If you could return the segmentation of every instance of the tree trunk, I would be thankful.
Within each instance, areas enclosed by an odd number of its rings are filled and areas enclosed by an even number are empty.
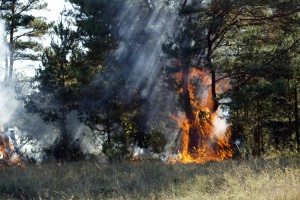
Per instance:
[[[295,115],[295,125],[296,135],[297,149],[299,153],[300,151],[300,147],[299,132],[299,125],[298,120],[299,122],[298,115],[298,99],[297,94],[298,96],[297,91],[297,82],[294,87],[294,91],[295,105],[295,111],[294,109]]]
[[[216,74],[214,69],[212,69],[211,72],[212,81],[211,88],[212,95],[213,101],[214,103],[212,112],[214,112],[218,109],[219,105],[218,100],[217,102],[216,87]]]
[[[261,155],[261,147],[262,149],[261,142],[261,129],[260,125],[261,127],[260,116],[260,103],[258,98],[257,101],[257,129],[256,127],[257,133],[256,131],[257,137],[257,154],[259,158]]]
[[[109,145],[110,147],[111,143],[111,137],[112,131],[111,129],[112,125],[110,119],[109,111],[106,110],[105,115],[105,117],[104,130],[107,135],[107,142]]]
[[[138,121],[138,125],[137,142],[139,147],[146,147],[145,142],[145,137],[146,133],[145,135],[146,125],[146,116],[143,114],[142,114],[139,119]]]
[[[195,156],[197,155],[197,151],[199,148],[200,136],[197,125],[195,121],[195,116],[192,110],[190,95],[189,90],[189,68],[188,66],[184,66],[182,70],[182,76],[183,92],[183,96],[184,110],[189,124],[189,128],[188,132],[189,136],[188,146],[188,150],[190,154]]]
[[[292,139],[293,130],[292,119],[293,113],[292,98],[292,94],[289,93],[288,96],[288,133],[289,141],[293,140]],[[292,146],[290,142],[289,145],[289,149],[292,150],[293,148],[293,144]]]
[[[59,141],[54,148],[54,155],[57,161],[60,162],[68,161],[72,160],[72,152],[70,148],[71,140],[69,133],[68,133],[66,121],[67,121],[65,112],[63,110],[61,117],[63,118],[59,121],[59,125],[58,127],[60,132],[60,136]]]
[[[181,8],[184,8],[187,4],[187,0],[184,0],[182,4]]]
[[[9,60],[10,58],[9,63],[9,72],[8,79],[11,80],[12,80],[12,78],[14,67],[13,66],[14,62],[13,55],[13,50],[12,43],[11,41],[10,48],[10,53]]]
[[[263,155],[265,151],[264,147],[264,143],[263,130],[262,122],[260,119],[260,131],[261,145],[261,153],[263,153]]]
[[[4,80],[7,80],[8,78],[9,69],[8,58],[9,57],[8,52],[6,52],[5,57],[5,75]]]
[[[209,69],[210,69],[212,81],[211,86],[211,92],[213,100],[214,106],[213,104],[212,110],[213,108],[212,112],[215,112],[218,108],[219,104],[216,98],[216,72],[212,64],[211,58],[213,51],[213,44],[210,37],[211,37],[212,30],[209,30],[207,36],[207,50],[208,50],[206,58],[208,65]]]
[[[59,141],[54,148],[54,154],[55,158],[58,162],[62,162],[66,160],[69,160],[68,154],[69,148],[69,139],[67,131],[66,126],[65,124],[60,124],[59,129],[61,136]]]
[[[14,37],[15,21],[15,8],[16,0],[14,0],[12,1],[11,14],[12,16],[11,23],[9,39],[9,70],[8,79],[11,80],[12,78],[14,68],[13,64],[14,60],[13,56],[14,54],[14,49],[13,45],[14,41],[13,42]]]

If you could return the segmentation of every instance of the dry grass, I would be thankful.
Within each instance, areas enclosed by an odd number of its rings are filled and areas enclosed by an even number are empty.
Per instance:
[[[126,162],[110,164],[102,164],[90,162],[74,163],[66,164],[60,167],[52,163],[40,165],[28,165],[23,168],[15,167],[4,167],[0,169],[0,198],[5,199],[257,199],[300,199],[300,157],[295,157],[278,158],[270,160],[265,160],[259,159],[243,161],[228,161],[220,163],[208,163],[203,165],[193,164],[185,165],[181,164],[169,165],[156,161],[145,161],[137,163],[130,163]]]

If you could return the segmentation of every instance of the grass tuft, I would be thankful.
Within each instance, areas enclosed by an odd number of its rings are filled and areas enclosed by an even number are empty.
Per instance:
[[[58,166],[53,163],[48,163],[41,165],[28,165],[22,168],[16,166],[10,167],[0,168],[0,197],[3,199],[200,199],[292,199],[300,199],[300,160],[298,156],[291,157],[282,157],[268,160],[258,159],[239,161],[234,161],[230,160],[220,163],[212,162],[201,165],[195,164],[181,164],[169,165],[158,161],[126,162],[107,164],[88,162],[67,163],[62,166]]]

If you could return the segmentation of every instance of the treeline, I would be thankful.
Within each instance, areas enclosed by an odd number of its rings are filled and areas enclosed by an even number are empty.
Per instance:
[[[75,9],[63,12],[56,23],[46,24],[42,18],[35,17],[27,12],[31,9],[42,9],[46,6],[40,0],[28,1],[13,0],[0,2],[1,16],[5,21],[10,52],[7,56],[5,81],[13,79],[13,62],[18,59],[41,59],[42,63],[33,80],[28,81],[30,94],[21,95],[27,112],[40,115],[44,122],[55,125],[60,133],[60,137],[49,151],[56,159],[77,160],[84,156],[80,149],[76,140],[69,130],[68,118],[75,113],[78,120],[92,130],[91,141],[110,159],[119,159],[130,156],[129,148],[131,144],[151,149],[156,153],[162,152],[167,142],[172,143],[175,137],[166,134],[169,113],[164,109],[156,109],[159,119],[148,116],[153,110],[153,97],[143,94],[146,83],[142,82],[133,88],[128,76],[132,73],[132,58],[137,56],[141,46],[149,45],[149,33],[143,29],[143,22],[148,22],[158,5],[168,7],[172,1],[159,1],[85,0],[69,0]],[[153,77],[160,89],[159,94],[167,99],[154,102],[165,108],[165,103],[175,101],[175,105],[188,115],[191,102],[188,90],[176,100],[174,93],[183,85],[193,84],[189,82],[174,82],[171,75],[176,71],[187,73],[194,68],[208,71],[212,78],[211,89],[215,111],[223,104],[230,106],[230,119],[233,141],[238,138],[242,139],[248,152],[256,156],[275,150],[299,150],[300,145],[299,134],[298,100],[299,78],[300,6],[300,1],[212,0],[208,2],[185,0],[174,7],[177,15],[178,25],[161,47],[164,53],[160,67],[161,73],[157,77]],[[120,34],[125,16],[129,23],[135,19],[135,15],[122,16],[125,7],[141,10],[143,18],[130,36],[126,55],[116,57],[124,35]],[[230,80],[231,88],[221,96],[215,87],[225,79]],[[45,48],[33,39],[49,33],[51,40],[50,46]],[[24,87],[16,87],[19,94]],[[151,84],[152,91],[157,86]],[[226,98],[231,100],[219,101]]]

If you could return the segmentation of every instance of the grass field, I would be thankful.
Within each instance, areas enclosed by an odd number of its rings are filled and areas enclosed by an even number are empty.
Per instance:
[[[300,199],[300,156],[294,156],[292,157],[277,158],[268,160],[258,159],[235,161],[229,160],[224,162],[218,163],[213,162],[202,165],[196,164],[177,164],[171,165],[163,163],[159,161],[152,161],[148,160],[140,162],[122,162],[110,164],[102,164],[95,162],[87,162],[69,163],[59,166],[53,163],[47,163],[40,165],[27,165],[23,168],[16,166],[0,168],[0,198],[5,199],[215,199],[249,199],[253,200],[264,199],[280,199],[284,200],[291,199]]]

